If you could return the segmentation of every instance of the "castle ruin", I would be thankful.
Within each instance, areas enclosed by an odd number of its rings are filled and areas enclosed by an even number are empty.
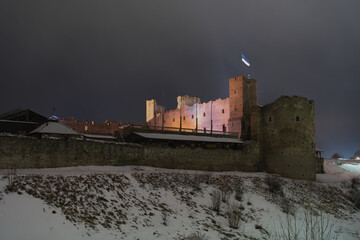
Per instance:
[[[257,100],[257,81],[240,76],[229,79],[229,98],[201,103],[200,98],[185,95],[177,97],[178,105],[176,109],[165,111],[164,107],[157,104],[154,99],[146,101],[146,124],[134,124],[112,121],[97,124],[93,121],[78,121],[74,119],[49,120],[29,110],[21,110],[11,111],[0,116],[0,170],[14,166],[21,168],[61,167],[85,165],[133,165],[177,169],[186,169],[208,171],[244,171],[249,172],[264,171],[291,178],[311,180],[316,180],[316,173],[322,173],[323,159],[320,155],[321,150],[315,150],[314,102],[299,96],[282,96],[270,104],[259,106]],[[51,126],[59,126],[71,128],[78,134],[71,136]],[[49,131],[42,133],[34,128],[44,129],[40,126],[46,126]],[[56,125],[53,121],[59,121]]]
[[[149,126],[171,129],[182,132],[205,133],[236,133],[239,139],[257,143],[259,154],[259,161],[267,172],[274,173],[293,178],[315,180],[317,161],[315,154],[315,135],[314,102],[303,97],[297,96],[282,96],[272,103],[262,106],[258,106],[257,95],[257,83],[255,79],[248,79],[243,76],[229,78],[229,98],[201,103],[199,98],[185,95],[177,98],[178,105],[176,109],[165,111],[164,107],[157,104],[156,99],[146,100],[146,121]]]

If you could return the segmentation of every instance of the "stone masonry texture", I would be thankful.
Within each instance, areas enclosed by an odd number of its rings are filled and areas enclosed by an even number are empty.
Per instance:
[[[279,174],[286,177],[302,179],[315,180],[316,176],[315,141],[314,102],[303,97],[296,96],[290,97],[286,96],[282,96],[273,103],[266,105],[262,108],[262,147],[266,171]]]
[[[28,137],[6,136],[0,136],[0,168],[5,169],[13,167],[20,168],[34,168],[57,167],[79,166],[86,165],[111,165],[115,166],[132,165],[140,165],[176,169],[189,169],[209,171],[259,171],[259,160],[258,144],[254,142],[249,142],[242,150],[192,148],[184,146],[180,146],[175,148],[166,146],[158,145],[120,144],[119,143],[101,142],[80,140],[44,139],[39,139]]]

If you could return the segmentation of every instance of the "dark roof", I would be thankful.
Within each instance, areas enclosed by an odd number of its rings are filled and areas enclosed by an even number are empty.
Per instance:
[[[46,121],[47,119],[46,117],[33,111],[29,109],[28,109],[17,108],[1,114],[0,115],[0,119],[4,120],[23,121],[34,122],[38,123],[42,123]]]
[[[9,111],[5,112],[1,114],[0,115],[0,119],[5,119],[12,116],[13,115],[24,111],[24,109],[20,108],[15,108],[17,109],[13,109]]]
[[[144,133],[136,132],[135,134],[140,136],[144,138],[152,139],[169,140],[180,141],[201,142],[230,143],[239,143],[237,144],[244,143],[244,142],[238,139],[226,137],[219,137],[205,136],[193,135],[173,134],[153,133]]]

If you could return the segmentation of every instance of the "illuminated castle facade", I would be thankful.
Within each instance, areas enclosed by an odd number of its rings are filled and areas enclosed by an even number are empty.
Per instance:
[[[242,76],[229,79],[229,97],[225,99],[219,99],[201,104],[199,97],[179,96],[177,109],[164,111],[164,107],[158,105],[154,99],[146,101],[146,119],[148,126],[175,128],[165,130],[196,132],[205,133],[235,132],[240,140],[249,140],[257,144],[259,159],[267,172],[280,174],[287,177],[314,180],[316,176],[317,166],[322,164],[316,161],[315,135],[314,102],[304,97],[298,96],[282,96],[270,104],[259,106],[257,100],[257,84],[255,79],[248,79]]]
[[[177,128],[183,131],[208,132],[236,132],[241,139],[251,139],[256,137],[256,129],[252,124],[252,113],[257,113],[257,84],[255,79],[248,79],[242,76],[229,78],[229,97],[225,99],[219,99],[212,101],[201,103],[199,97],[191,97],[187,95],[183,96],[178,96],[177,100],[178,104],[177,109],[165,111],[163,106],[158,105],[154,99],[146,100],[146,122],[151,126],[160,126]]]

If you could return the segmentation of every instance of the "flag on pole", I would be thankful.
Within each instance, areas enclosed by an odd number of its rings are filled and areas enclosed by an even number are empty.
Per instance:
[[[250,65],[250,61],[249,63],[248,59],[245,59],[247,58],[243,55],[245,54],[242,54],[242,61],[245,65],[249,67]]]

